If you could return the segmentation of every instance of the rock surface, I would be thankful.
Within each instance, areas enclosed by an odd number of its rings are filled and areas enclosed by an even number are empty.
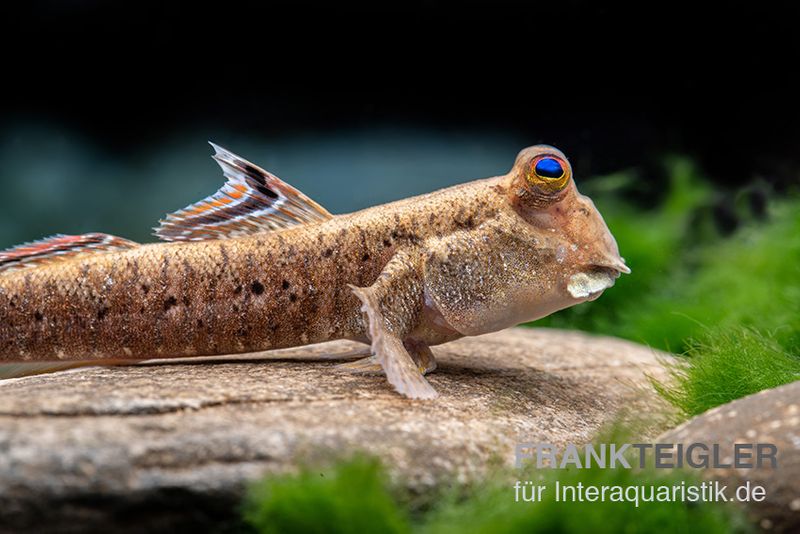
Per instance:
[[[749,502],[747,506],[755,523],[765,531],[793,533],[800,532],[800,380],[774,389],[763,391],[710,410],[659,437],[658,441],[666,443],[691,443],[720,444],[720,451],[732,451],[735,443],[763,443],[774,444],[777,448],[777,470],[768,465],[761,468],[721,468],[704,470],[704,474],[707,478],[720,481],[729,486],[729,493],[747,481],[765,487],[766,497],[763,502]],[[721,458],[723,463],[731,463],[730,454]]]
[[[349,375],[334,368],[335,363],[288,360],[351,349],[355,344],[341,342],[243,357],[205,358],[202,364],[188,361],[105,368],[88,368],[0,382],[0,530],[64,531],[66,526],[96,530],[163,530],[221,523],[235,516],[245,484],[265,474],[359,450],[381,456],[395,478],[416,492],[450,480],[477,480],[493,462],[514,463],[514,445],[521,441],[562,443],[588,441],[603,424],[613,419],[622,407],[633,410],[663,410],[644,375],[664,376],[658,358],[667,356],[627,341],[556,330],[513,329],[434,348],[440,368],[428,378],[441,395],[436,401],[410,401],[395,394],[382,376]]]

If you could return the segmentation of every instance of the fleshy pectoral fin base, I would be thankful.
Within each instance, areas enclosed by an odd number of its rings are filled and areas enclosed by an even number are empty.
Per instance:
[[[380,308],[380,303],[376,297],[372,288],[362,288],[350,286],[354,293],[362,301],[362,311],[366,313],[369,321],[369,332],[372,343],[373,356],[383,369],[390,384],[401,394],[412,399],[433,399],[439,395],[424,377],[419,368],[399,337],[390,331]]]

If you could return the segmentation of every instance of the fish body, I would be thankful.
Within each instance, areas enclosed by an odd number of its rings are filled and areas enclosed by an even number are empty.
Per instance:
[[[336,217],[275,176],[217,146],[215,156],[229,180],[217,194],[167,217],[155,233],[168,242],[141,245],[104,234],[56,237],[0,253],[0,360],[32,362],[132,360],[251,352],[347,338],[370,344],[371,356],[348,366],[353,371],[381,369],[399,392],[415,399],[436,396],[423,374],[436,366],[429,347],[464,336],[492,332],[598,297],[626,268],[608,229],[590,200],[577,192],[566,157],[554,148],[542,145],[523,150],[509,173]]]

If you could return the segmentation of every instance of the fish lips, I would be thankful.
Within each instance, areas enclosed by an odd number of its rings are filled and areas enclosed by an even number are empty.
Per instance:
[[[611,262],[605,262],[601,265],[597,264],[591,265],[584,269],[570,276],[567,285],[567,290],[571,297],[580,300],[586,300],[591,301],[596,299],[602,294],[604,290],[613,286],[617,278],[622,274],[628,274],[632,271],[625,264],[623,259],[619,258]]]

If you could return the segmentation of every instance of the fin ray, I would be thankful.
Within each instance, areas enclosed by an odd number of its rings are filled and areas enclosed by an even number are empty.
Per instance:
[[[325,221],[333,216],[328,211],[301,192],[272,174],[214,143],[210,143],[215,151],[213,158],[220,166],[227,181],[215,194],[166,216],[155,230],[155,235],[164,241],[193,241],[245,235],[285,228],[293,225]]]
[[[22,244],[0,252],[0,273],[6,272],[29,267],[34,267],[73,258],[80,254],[106,252],[129,249],[139,246],[139,244],[113,235],[101,233],[90,233],[78,235],[70,235],[58,234],[39,240]]]

